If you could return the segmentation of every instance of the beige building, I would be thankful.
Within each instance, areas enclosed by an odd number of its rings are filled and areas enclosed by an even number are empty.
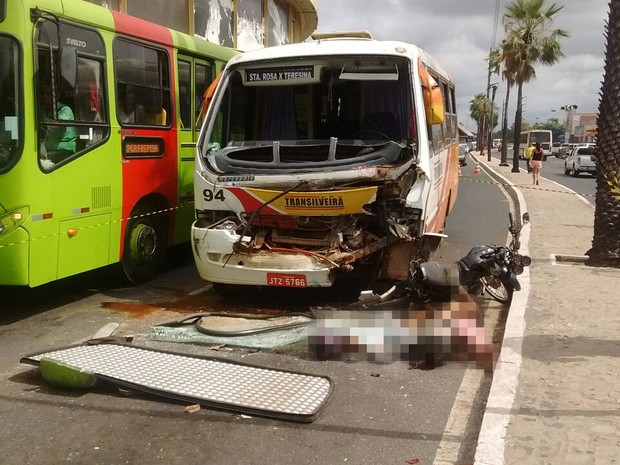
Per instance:
[[[572,143],[580,143],[593,142],[596,140],[597,130],[597,113],[574,113],[569,119],[569,137],[568,141]]]
[[[204,38],[209,41],[244,51],[276,45],[302,42],[314,32],[318,23],[318,0],[147,0],[85,0],[87,1],[189,34]]]

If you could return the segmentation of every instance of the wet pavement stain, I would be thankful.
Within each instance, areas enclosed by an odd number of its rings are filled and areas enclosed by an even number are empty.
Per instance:
[[[160,306],[147,304],[137,302],[102,302],[101,307],[106,309],[115,312],[128,314],[132,318],[140,318],[148,316],[158,311],[166,310]]]
[[[292,290],[286,289],[253,288],[245,286],[239,286],[227,295],[222,295],[211,288],[196,294],[189,294],[179,289],[161,287],[157,289],[166,291],[168,296],[164,297],[160,295],[145,302],[102,302],[102,307],[108,310],[129,315],[132,319],[147,317],[156,312],[172,312],[183,315],[206,313],[223,313],[253,315],[281,315],[293,313],[300,314],[309,314],[313,305],[337,305],[344,302],[340,293],[321,289]]]

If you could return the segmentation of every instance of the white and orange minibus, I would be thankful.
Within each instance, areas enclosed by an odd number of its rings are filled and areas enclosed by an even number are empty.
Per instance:
[[[196,219],[192,227],[193,250],[198,271],[204,279],[216,284],[294,287],[327,287],[346,276],[366,276],[370,279],[389,280],[406,278],[411,259],[426,258],[439,246],[447,216],[456,200],[458,181],[458,138],[454,82],[446,71],[426,52],[410,43],[374,41],[367,33],[347,34],[314,34],[313,41],[249,52],[230,59],[214,91],[197,148],[194,179]]]

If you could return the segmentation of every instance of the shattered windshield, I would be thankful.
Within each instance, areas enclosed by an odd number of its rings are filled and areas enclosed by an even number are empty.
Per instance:
[[[19,113],[19,102],[21,81],[19,75],[21,56],[18,42],[13,38],[0,35],[0,72],[0,173],[8,171],[17,161],[21,152],[23,144],[22,136],[23,132],[21,127],[23,119]]]

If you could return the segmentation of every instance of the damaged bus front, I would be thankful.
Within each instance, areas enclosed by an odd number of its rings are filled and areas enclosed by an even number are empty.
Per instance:
[[[411,259],[427,257],[439,244],[446,216],[455,201],[458,176],[458,141],[453,82],[425,52],[409,44],[363,39],[331,39],[323,37],[313,42],[270,48],[237,56],[229,62],[212,97],[198,148],[194,181],[196,216],[192,229],[192,245],[198,271],[204,279],[214,283],[292,287],[327,287],[344,276],[361,276],[370,279],[405,279]]]

